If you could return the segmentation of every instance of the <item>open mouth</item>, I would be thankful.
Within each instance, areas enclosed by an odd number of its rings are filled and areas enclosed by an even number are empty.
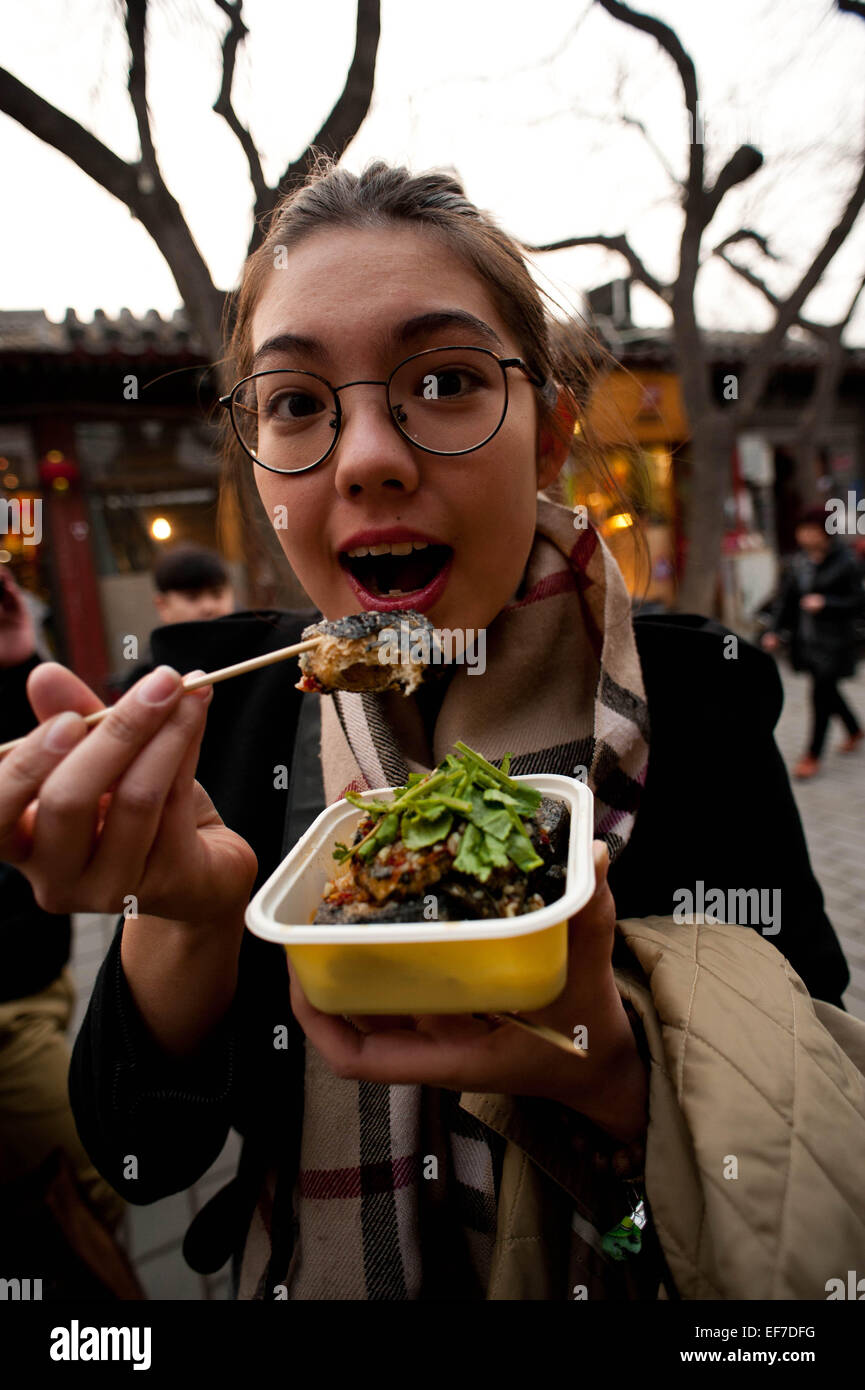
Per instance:
[[[369,609],[410,607],[420,612],[435,602],[444,588],[453,558],[452,547],[420,541],[406,541],[355,548],[340,554],[339,561],[349,578],[352,588]]]

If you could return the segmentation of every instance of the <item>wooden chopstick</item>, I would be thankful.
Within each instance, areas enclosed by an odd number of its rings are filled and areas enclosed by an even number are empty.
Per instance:
[[[572,1056],[576,1055],[584,1059],[588,1058],[588,1052],[576,1046],[573,1040],[562,1034],[544,1025],[526,1020],[512,1012],[503,1014],[488,1014],[479,1016],[501,1023],[510,1023],[522,1028],[526,1031],[542,1038],[547,1042]]]
[[[315,647],[321,640],[320,635],[299,643],[199,676],[182,681],[184,691],[189,692],[259,669],[300,654]],[[85,725],[97,725],[110,713],[113,706],[108,706],[83,717]],[[0,755],[10,751],[26,740],[22,737],[0,745]]]

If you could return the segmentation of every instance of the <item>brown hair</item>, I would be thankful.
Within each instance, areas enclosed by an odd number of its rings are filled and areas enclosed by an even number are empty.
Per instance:
[[[272,212],[265,239],[246,262],[239,290],[227,307],[228,339],[227,366],[234,383],[250,373],[252,364],[251,321],[264,286],[274,266],[276,247],[291,248],[318,230],[338,227],[359,229],[405,223],[431,230],[482,278],[528,364],[545,382],[554,381],[567,392],[574,415],[581,413],[599,373],[616,365],[590,332],[574,318],[555,317],[544,301],[552,302],[532,279],[521,245],[468,199],[458,179],[450,172],[434,171],[414,175],[405,168],[375,160],[358,175],[322,157],[302,185],[284,197]],[[628,510],[628,500],[592,438],[582,414],[580,434],[574,435],[566,410],[554,410],[542,389],[537,390],[539,421],[561,439],[570,436],[570,449]],[[228,429],[225,478],[228,492],[247,517],[251,483],[249,461],[243,460]]]

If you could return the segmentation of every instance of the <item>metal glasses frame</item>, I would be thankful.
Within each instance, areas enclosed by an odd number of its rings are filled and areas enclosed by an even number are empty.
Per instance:
[[[234,432],[241,447],[255,464],[277,474],[291,475],[308,471],[324,462],[334,450],[340,437],[343,415],[339,393],[352,386],[361,385],[385,386],[390,419],[401,435],[413,446],[433,455],[452,457],[461,456],[474,452],[485,445],[498,433],[506,417],[509,401],[507,369],[514,367],[522,371],[531,383],[540,389],[545,403],[551,408],[555,403],[557,392],[553,380],[541,378],[519,357],[501,358],[490,349],[462,344],[453,344],[429,349],[410,355],[396,366],[387,379],[350,381],[337,387],[318,373],[287,368],[268,369],[251,374],[237,382],[230,393],[219,398],[219,404],[229,411]],[[432,354],[451,351],[482,353],[497,362],[501,370],[504,390],[504,401],[501,415],[495,427],[481,442],[466,449],[451,451],[433,449],[419,443],[403,429],[398,413],[399,409],[390,399],[390,386],[396,374],[410,362]],[[327,450],[315,462],[298,469],[277,469],[264,462],[251,451],[242,438],[235,416],[236,394],[246,383],[262,376],[280,374],[288,371],[310,377],[324,384],[333,395],[335,404],[334,436]]]

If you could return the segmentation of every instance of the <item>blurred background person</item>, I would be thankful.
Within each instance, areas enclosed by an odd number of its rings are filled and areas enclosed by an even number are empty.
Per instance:
[[[163,625],[210,620],[227,615],[234,611],[235,597],[228,570],[218,554],[204,547],[188,544],[173,548],[159,559],[153,570],[155,590],[153,601]],[[114,685],[123,693],[154,667],[148,650],[146,658]]]
[[[818,772],[831,716],[837,715],[848,733],[839,751],[851,754],[865,737],[858,718],[839,691],[837,681],[854,675],[856,663],[857,620],[865,609],[865,594],[860,566],[854,552],[827,532],[825,509],[814,508],[802,513],[794,530],[799,552],[793,557],[771,609],[769,630],[763,635],[762,644],[767,651],[776,651],[783,637],[789,640],[792,668],[811,674],[812,731],[809,746],[792,771],[798,779],[812,778]]]
[[[71,924],[69,915],[50,913],[40,907],[26,878],[13,866],[0,862],[0,1242],[6,1260],[29,1259],[34,1274],[44,1278],[48,1297],[77,1289],[95,1297],[140,1297],[132,1273],[113,1240],[124,1211],[124,1201],[95,1170],[79,1139],[67,1092],[70,1052],[66,1036],[76,999],[69,967]],[[31,609],[8,569],[0,569],[0,706],[4,740],[26,734],[38,724],[26,696],[26,679],[40,661]]]
[[[174,548],[160,559],[154,568],[153,577],[156,588],[154,604],[164,624],[212,619],[231,613],[234,608],[234,595],[227,569],[217,554],[203,547],[189,545]]]

